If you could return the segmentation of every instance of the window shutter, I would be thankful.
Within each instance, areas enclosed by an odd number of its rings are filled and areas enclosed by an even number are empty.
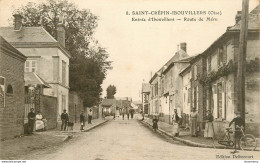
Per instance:
[[[217,118],[218,117],[217,102],[217,95],[216,91],[217,93],[216,88],[218,86],[214,85],[213,85],[212,89],[213,95],[213,107],[214,105],[213,110],[213,114],[214,118]]]
[[[222,118],[225,119],[226,119],[226,84],[223,80],[222,85]]]
[[[224,46],[223,49],[223,64],[225,65],[227,62],[227,46]]]

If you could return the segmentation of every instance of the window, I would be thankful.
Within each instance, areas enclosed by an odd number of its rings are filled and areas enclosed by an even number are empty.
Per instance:
[[[25,63],[25,72],[36,72],[37,70],[37,61],[35,60],[27,60]]]
[[[195,87],[194,90],[194,96],[193,94],[194,98],[193,99],[195,100],[193,101],[194,103],[194,109],[195,107],[197,111],[197,87]]]
[[[227,45],[226,51],[227,55],[226,53],[227,57],[227,62],[228,64],[229,60],[234,60],[233,47],[231,44],[231,43]]]
[[[0,96],[4,96],[5,88],[5,78],[1,76],[0,77]]]
[[[173,84],[173,70],[171,68],[171,80],[170,78],[171,82],[171,87]]]
[[[64,95],[62,95],[62,110],[66,109],[66,96]]]
[[[210,55],[207,59],[207,71],[208,73],[211,72],[211,57]]]
[[[198,79],[197,78],[197,65],[195,65],[194,68],[194,80]]]
[[[158,94],[158,81],[155,85],[155,96],[159,95]]]
[[[188,91],[188,103],[192,102],[191,101],[191,88],[189,88]]]
[[[9,94],[13,94],[13,89],[11,85],[9,84],[7,87],[7,93]]]
[[[224,55],[223,52],[223,47],[221,47],[220,49],[219,47],[218,60],[218,66],[222,66],[223,64],[223,58],[224,60],[223,55]]]
[[[164,79],[162,79],[162,94],[164,94]]]
[[[67,84],[66,81],[66,62],[64,61],[62,61],[62,84],[66,85]]]

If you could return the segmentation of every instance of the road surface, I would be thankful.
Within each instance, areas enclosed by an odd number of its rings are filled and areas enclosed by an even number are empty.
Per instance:
[[[118,160],[141,160],[149,160],[168,159],[172,160],[179,159],[204,159],[223,159],[229,157],[233,160],[233,156],[230,152],[231,150],[190,147],[178,143],[169,138],[168,139],[160,135],[155,133],[150,129],[146,127],[135,119],[123,120],[119,118],[115,120],[112,120],[104,125],[94,129],[88,132],[82,133],[63,145],[51,150],[33,153],[22,158],[26,160],[30,159],[49,160],[100,160],[102,159],[109,160],[113,159]],[[253,155],[253,159],[259,159],[259,152],[240,151],[237,155],[249,157]],[[249,160],[245,158],[241,158],[239,159]]]

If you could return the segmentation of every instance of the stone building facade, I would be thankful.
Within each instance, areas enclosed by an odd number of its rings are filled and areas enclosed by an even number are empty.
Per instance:
[[[16,136],[20,135],[24,133],[23,125],[24,117],[24,66],[26,58],[23,54],[16,49],[0,36],[0,77],[1,83],[0,108],[0,139],[12,138]]]

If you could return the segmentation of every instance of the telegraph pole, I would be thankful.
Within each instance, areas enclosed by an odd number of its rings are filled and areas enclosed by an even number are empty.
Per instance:
[[[244,125],[245,127],[245,78],[246,58],[247,43],[248,25],[248,12],[249,0],[243,0],[242,4],[242,8],[240,30],[239,45],[238,60],[237,79],[237,111],[241,113],[241,116],[243,120]]]

